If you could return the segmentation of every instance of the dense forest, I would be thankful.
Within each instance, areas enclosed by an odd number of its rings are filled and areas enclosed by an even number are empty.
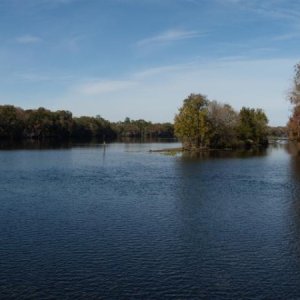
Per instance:
[[[9,139],[13,140],[30,139],[39,139],[39,140],[52,138],[60,140],[65,140],[70,138],[83,139],[97,138],[108,141],[113,140],[119,137],[150,138],[170,138],[174,137],[174,132],[173,125],[169,123],[153,123],[142,120],[131,120],[127,118],[122,122],[113,123],[99,116],[93,117],[86,116],[78,117],[73,117],[71,112],[63,110],[54,112],[44,108],[39,108],[35,110],[27,110],[9,105],[2,105],[0,108],[0,139]]]

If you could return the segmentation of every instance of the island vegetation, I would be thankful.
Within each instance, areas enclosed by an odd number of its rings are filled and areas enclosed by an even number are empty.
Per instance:
[[[269,130],[268,125],[268,119],[265,114],[261,109],[256,109],[243,107],[238,113],[229,105],[210,100],[205,96],[201,94],[192,94],[184,100],[183,104],[175,118],[175,135],[179,138],[183,145],[184,150],[193,151],[197,151],[205,149],[218,149],[244,147],[265,146],[268,144],[268,136]]]

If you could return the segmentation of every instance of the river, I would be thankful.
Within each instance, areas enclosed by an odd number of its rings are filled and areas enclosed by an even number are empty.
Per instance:
[[[104,146],[100,144],[83,144],[51,149],[30,149],[0,150],[0,299],[7,299],[183,299],[291,299],[300,298],[300,157],[292,146],[284,145],[271,146],[266,151],[240,152],[220,152],[197,156],[166,155],[148,151],[179,145],[159,143],[117,143]]]

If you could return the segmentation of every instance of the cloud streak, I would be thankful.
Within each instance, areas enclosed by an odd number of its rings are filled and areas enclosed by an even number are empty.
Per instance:
[[[107,93],[115,92],[128,89],[131,88],[136,85],[136,81],[126,80],[99,80],[95,81],[95,80],[81,85],[77,88],[76,89],[80,94],[88,96],[95,96]]]
[[[216,0],[220,3],[225,4],[234,5],[246,10],[251,11],[255,13],[264,15],[272,18],[279,19],[284,19],[292,21],[299,23],[300,14],[299,13],[300,6],[298,2],[295,1],[291,6],[290,2],[287,6],[286,1],[278,0],[270,0],[266,1],[256,0],[251,1],[243,0]]]
[[[16,38],[16,42],[20,44],[34,44],[38,43],[42,41],[40,37],[32,35],[24,35]]]
[[[20,82],[32,83],[49,82],[66,82],[70,81],[75,80],[74,76],[65,74],[66,75],[58,74],[45,74],[30,72],[15,72],[12,77],[16,80]]]
[[[272,41],[285,41],[295,39],[299,39],[300,37],[299,31],[296,32],[288,33],[280,35],[274,36],[276,37],[271,38]]]
[[[197,31],[191,30],[190,31],[178,29],[172,29],[163,32],[157,35],[147,38],[141,40],[136,43],[138,47],[142,47],[152,45],[169,43],[177,41],[182,40],[200,37],[206,35]]]

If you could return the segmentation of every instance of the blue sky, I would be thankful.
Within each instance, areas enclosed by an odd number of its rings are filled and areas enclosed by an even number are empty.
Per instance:
[[[157,122],[172,121],[184,98],[191,93],[203,93],[210,99],[231,104],[237,110],[244,106],[263,108],[269,117],[271,125],[285,125],[290,114],[287,94],[292,85],[293,67],[300,59],[300,1],[296,0],[92,0],[0,0],[0,104],[11,104],[25,108],[47,107],[54,110],[65,109],[72,111],[74,115],[99,115],[112,121],[122,120],[127,116],[134,119],[141,118]]]

